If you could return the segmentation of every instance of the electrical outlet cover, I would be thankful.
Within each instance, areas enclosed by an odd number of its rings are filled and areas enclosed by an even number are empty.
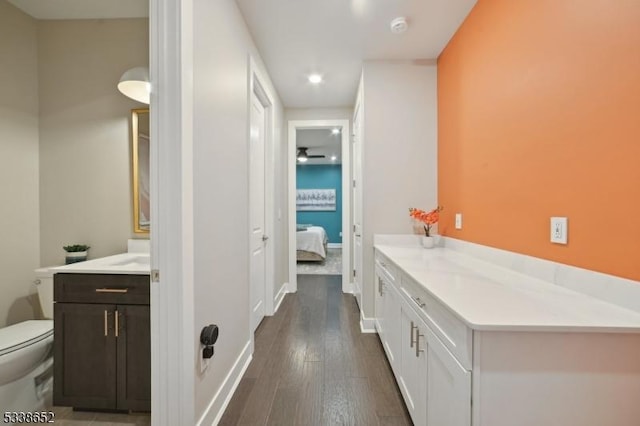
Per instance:
[[[550,224],[550,242],[558,244],[567,244],[568,238],[568,222],[567,217],[551,217]]]
[[[462,229],[462,213],[456,213],[455,216],[455,229]]]

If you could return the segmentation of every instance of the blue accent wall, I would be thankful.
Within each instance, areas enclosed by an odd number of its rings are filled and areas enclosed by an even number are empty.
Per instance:
[[[310,224],[321,226],[326,230],[330,243],[341,243],[342,239],[339,234],[342,230],[342,169],[341,165],[297,165],[296,185],[297,189],[336,189],[336,211],[296,211],[297,223],[302,224]]]

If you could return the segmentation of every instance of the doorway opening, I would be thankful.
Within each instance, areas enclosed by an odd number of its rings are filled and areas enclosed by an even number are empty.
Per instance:
[[[351,245],[350,240],[351,212],[350,169],[349,120],[289,120],[288,161],[289,185],[288,189],[289,231],[289,292],[297,292],[297,274],[315,274],[342,275],[342,292],[352,293],[351,272]]]

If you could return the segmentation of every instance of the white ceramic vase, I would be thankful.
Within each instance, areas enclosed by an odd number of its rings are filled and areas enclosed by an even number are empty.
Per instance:
[[[429,237],[425,236],[422,236],[422,246],[425,248],[433,248],[435,245],[435,238],[430,236]]]

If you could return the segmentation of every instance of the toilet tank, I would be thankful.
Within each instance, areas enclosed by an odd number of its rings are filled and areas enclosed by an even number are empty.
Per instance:
[[[49,268],[40,268],[35,270],[36,278],[36,286],[41,307],[45,318],[48,319],[53,319],[54,314],[53,311],[53,274]]]

